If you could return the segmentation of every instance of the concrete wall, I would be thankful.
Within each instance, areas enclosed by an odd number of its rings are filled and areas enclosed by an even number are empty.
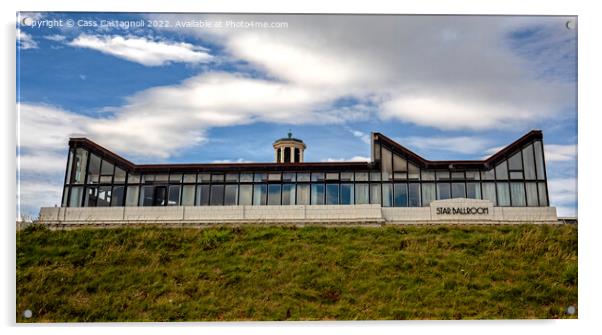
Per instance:
[[[320,223],[383,223],[400,224],[473,223],[557,223],[557,217],[555,207],[493,207],[492,203],[486,200],[462,199],[432,201],[429,207],[413,207],[409,208],[391,207],[382,207],[378,205],[331,205],[259,206],[196,206],[142,207],[66,208],[41,208],[39,222],[51,224],[79,225],[94,224],[135,224],[156,223],[175,224],[216,223]]]

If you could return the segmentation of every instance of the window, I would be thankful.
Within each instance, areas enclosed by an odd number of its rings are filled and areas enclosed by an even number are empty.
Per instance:
[[[295,148],[294,151],[294,162],[299,162],[301,161],[300,156],[300,150],[299,148]]]
[[[382,184],[382,206],[387,207],[391,207],[393,202],[393,193],[392,184],[388,183],[384,183],[386,184]]]
[[[86,188],[86,196],[84,202],[84,207],[96,207],[97,203],[98,194],[98,190],[97,187],[90,187]]]
[[[373,171],[375,172],[370,172],[370,180],[373,181],[380,181],[381,179],[381,172],[379,171]]]
[[[326,187],[326,204],[329,205],[338,205],[339,203],[339,185],[337,184],[327,184]]]
[[[68,193],[69,189],[68,187],[64,187],[63,193],[62,204],[61,202],[61,207],[66,207],[68,204]]]
[[[450,188],[450,184],[448,183],[437,183],[437,199],[439,200],[450,199],[451,195]]]
[[[373,142],[373,149],[374,159],[375,161],[380,160],[381,156],[380,148],[380,144],[376,143]]]
[[[310,181],[310,174],[308,173],[298,173],[297,176],[297,181],[300,182],[306,182]]]
[[[237,205],[238,191],[238,185],[225,185],[225,190],[224,205],[228,206],[232,206]]]
[[[395,184],[394,185],[394,206],[397,207],[407,207],[408,205],[408,195],[407,184],[401,184],[397,183]]]
[[[296,180],[295,175],[296,177],[295,173],[283,173],[282,180],[286,182],[295,182]]]
[[[452,193],[451,196],[453,198],[466,198],[465,185],[464,183],[452,183],[451,186]]]
[[[356,172],[355,175],[355,180],[358,181],[368,181],[368,172]],[[381,178],[377,179],[380,180],[380,179]],[[380,172],[379,175],[380,177]]]
[[[494,180],[495,178],[495,174],[494,169],[493,169],[486,171],[482,171],[481,174],[482,180]]]
[[[67,167],[66,176],[66,183],[70,183],[71,179],[71,171],[73,163],[73,149],[71,149],[69,150]],[[63,204],[66,204],[65,198],[63,201]]]
[[[194,205],[195,189],[195,185],[184,185],[182,189],[182,206],[192,206]]]
[[[480,176],[479,171],[467,171],[466,174],[466,180],[480,180]]]
[[[436,171],[436,180],[449,180],[450,178],[450,172],[448,171],[438,170],[440,171]]]
[[[535,162],[534,159],[533,145],[532,144],[524,148],[522,152],[524,165],[524,166],[525,179],[531,180],[535,180],[536,178]]]
[[[497,185],[498,206],[509,206],[511,205],[509,188],[509,184],[506,182],[497,183]]]
[[[282,187],[282,205],[294,205],[295,203],[295,184],[283,184]]]
[[[339,173],[326,173],[326,175],[325,179],[330,181],[334,180],[338,180],[339,178]]]
[[[195,183],[196,181],[196,174],[184,174],[183,178],[183,182],[186,183]]]
[[[90,159],[88,170],[88,178],[87,182],[91,184],[94,183],[98,183],[99,181],[100,172],[101,158],[94,154],[91,154]]]
[[[393,155],[393,166],[394,178],[397,179],[407,179],[407,161],[403,158],[397,155]]]
[[[310,188],[309,184],[297,184],[297,204],[300,205],[309,205],[310,201]]]
[[[509,170],[523,170],[521,153],[520,151],[516,153],[509,158],[508,163]]]
[[[239,196],[239,205],[252,205],[252,185],[240,185]]]
[[[240,182],[253,182],[253,174],[251,173],[241,173],[240,176]]]
[[[239,177],[238,173],[229,173],[225,175],[225,178],[226,182],[237,182],[239,181]]]
[[[392,153],[388,150],[383,147],[382,150],[382,159],[381,164],[382,176],[383,180],[390,180],[392,176]]]
[[[543,155],[543,150],[542,143],[543,142],[539,141],[534,142],[535,161],[536,165],[537,179],[540,180],[544,180],[545,178],[544,160]]]
[[[496,166],[495,171],[497,180],[507,180],[508,178],[508,172],[507,163],[508,162],[504,161],[503,162]]]
[[[341,184],[340,189],[340,204],[347,205],[354,204],[354,185],[352,184]]]
[[[255,184],[254,187],[253,201],[253,205],[266,205],[267,203],[267,185],[263,184]]]
[[[79,186],[77,186],[71,188],[71,192],[69,200],[69,207],[80,207],[81,205],[83,193],[83,187]]]
[[[139,186],[128,186],[127,189],[126,202],[125,206],[138,206]]]
[[[112,187],[110,186],[102,186],[98,188],[98,195],[97,204],[95,204],[99,207],[106,207],[110,206],[112,197]]]
[[[211,181],[214,182],[224,182],[225,178],[225,175],[222,173],[212,173],[211,176]]]
[[[213,206],[222,206],[224,203],[224,185],[211,185],[210,205]]]
[[[119,184],[125,183],[126,175],[126,171],[118,167],[115,167],[115,170],[114,183]]]
[[[311,187],[311,204],[314,205],[323,205],[324,203],[324,185],[322,184],[312,184]],[[314,174],[312,172],[312,179]]]
[[[268,174],[268,180],[271,181],[281,181],[281,173],[272,173]]]
[[[527,206],[531,207],[532,206],[538,206],[538,194],[537,185],[534,181],[530,183],[526,183],[525,186],[526,190]]]
[[[495,183],[483,183],[482,186],[482,192],[483,198],[484,200],[488,200],[492,202],[494,206],[497,206],[497,200],[495,187]]]
[[[427,171],[421,170],[422,180],[429,181],[434,181],[435,179],[435,172],[433,171]]]
[[[267,174],[263,173],[255,173],[254,178],[254,182],[263,182],[267,181]]]
[[[116,206],[124,206],[124,195],[125,187],[123,186],[114,186],[112,192],[112,199],[111,206],[115,207]]]
[[[512,171],[508,174],[510,174],[510,179],[517,180],[522,180],[523,178],[523,172],[521,171]]]
[[[325,174],[323,173],[317,172],[319,173],[312,173],[311,176],[311,181],[324,181],[325,177]]]
[[[100,174],[100,183],[111,183],[114,171],[114,165],[106,160],[102,160],[102,162]]]
[[[548,200],[547,196],[546,183],[544,182],[538,182],[539,203],[539,206],[548,206]]]
[[[355,203],[358,204],[368,204],[369,202],[369,188],[368,184],[367,184],[361,183],[363,184],[356,184],[355,187]]]
[[[201,182],[209,182],[211,178],[211,175],[208,173],[200,173],[198,176],[198,181]]]
[[[465,178],[464,172],[452,172],[451,175],[451,179],[454,180],[464,180]]]
[[[142,206],[153,206],[154,201],[154,186],[143,186],[141,190],[141,192],[140,201]]]
[[[408,179],[411,180],[420,180],[420,170],[417,166],[413,164],[408,162]]]
[[[526,206],[525,189],[524,183],[520,182],[512,182],[511,184],[510,182],[511,196],[511,202],[512,206],[515,206],[522,207]]]
[[[423,183],[422,186],[422,202],[423,206],[428,206],[432,201],[436,200],[436,196],[435,185],[434,183]]]
[[[466,197],[472,199],[481,199],[481,192],[480,183],[474,182],[467,182],[466,185]]]
[[[408,206],[411,207],[419,207],[421,206],[420,197],[420,184],[418,183],[410,183],[408,186],[408,195],[409,193],[408,200]]]
[[[377,183],[374,183],[370,184],[370,204],[381,204],[381,184]]]
[[[291,162],[291,154],[290,147],[285,147],[284,150],[284,162]]]
[[[354,173],[352,172],[342,172],[340,175],[340,180],[343,181],[353,181],[354,179]]]
[[[281,185],[279,184],[272,184],[268,185],[268,205],[281,205]]]
[[[128,176],[128,184],[136,184],[140,182],[140,175],[138,174],[131,174],[131,172]]]
[[[180,204],[180,198],[181,186],[179,185],[170,185],[169,188],[168,200],[167,205],[170,206],[179,206]]]
[[[210,192],[209,185],[198,185],[197,188],[196,201],[196,205],[207,206],[209,205]]]
[[[84,183],[84,181],[88,156],[88,151],[81,148],[77,148],[76,150],[74,166],[74,173],[72,177],[72,183],[76,184],[80,184]],[[79,194],[80,198],[82,193],[80,189]],[[77,205],[72,207],[78,207]]]
[[[181,183],[182,181],[182,174],[178,173],[174,174],[171,174],[169,177],[169,181],[172,183]]]

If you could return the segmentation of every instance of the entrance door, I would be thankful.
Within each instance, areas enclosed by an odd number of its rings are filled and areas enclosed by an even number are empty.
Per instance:
[[[165,206],[167,198],[167,190],[166,186],[159,186],[155,187],[154,195],[153,206]]]

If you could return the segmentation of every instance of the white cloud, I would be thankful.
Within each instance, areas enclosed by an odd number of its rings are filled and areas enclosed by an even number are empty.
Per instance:
[[[548,191],[550,198],[550,204],[553,206],[566,206],[571,205],[577,203],[577,178],[559,178],[557,179],[548,179],[548,185],[549,189]]]
[[[210,61],[213,57],[206,52],[207,49],[183,42],[155,41],[143,37],[129,36],[124,37],[116,35],[112,36],[90,35],[82,34],[67,44],[74,47],[87,48],[95,50],[147,66],[160,66],[174,62],[193,63],[202,63]]]
[[[67,161],[67,144],[62,149],[62,155],[54,152],[47,152],[43,151],[21,154],[18,158],[20,164],[19,167],[21,171],[40,173],[46,174],[57,173],[61,174],[64,173]]]
[[[548,144],[544,144],[545,157],[546,161],[576,161],[577,157],[577,144],[568,145]]]
[[[242,158],[239,158],[235,160],[223,159],[225,160],[215,160],[210,163],[250,163],[253,161],[246,160]]]
[[[21,216],[32,215],[38,215],[40,207],[51,207],[55,205],[60,206],[61,202],[61,197],[63,190],[63,185],[60,183],[56,183],[38,180],[29,180],[20,182],[20,193],[17,191],[17,203],[20,203],[21,207]]]
[[[528,129],[543,118],[550,119],[558,116],[564,108],[574,106],[575,86],[570,78],[548,80],[544,75],[549,69],[569,63],[558,57],[553,65],[537,52],[541,48],[552,50],[567,57],[574,51],[575,32],[563,28],[567,18],[558,17],[536,18],[449,16],[389,16],[316,16],[288,15],[282,17],[270,15],[271,20],[288,21],[288,29],[267,30],[211,29],[194,29],[181,31],[222,45],[234,60],[242,60],[267,73],[270,77],[304,87],[318,87],[328,90],[338,97],[345,96],[376,101],[381,118],[448,130],[462,129],[475,130],[517,127]],[[537,45],[526,50],[516,48],[509,37],[512,32],[533,28],[541,29]],[[265,16],[237,16],[236,20],[266,20]],[[211,20],[224,20],[234,18],[227,15],[212,15]],[[208,18],[202,15],[190,15],[197,19]]]
[[[397,142],[413,151],[436,151],[453,152],[465,154],[478,154],[488,151],[484,149],[492,142],[488,139],[474,136],[436,136],[428,137],[410,136],[412,137],[407,137],[396,139]],[[429,157],[425,157],[424,158],[429,159]]]
[[[360,156],[354,156],[350,158],[327,158],[320,161],[324,162],[370,162],[371,158],[370,157]]]
[[[21,29],[17,28],[16,33],[16,37],[18,44],[19,48],[24,50],[27,49],[37,49],[38,47],[37,43],[33,40],[32,36],[21,30]]]
[[[66,36],[57,34],[53,34],[55,35],[48,35],[44,36],[44,38],[51,41],[60,42],[64,41],[66,38]]]

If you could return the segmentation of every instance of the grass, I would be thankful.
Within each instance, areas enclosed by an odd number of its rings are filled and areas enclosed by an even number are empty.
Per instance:
[[[279,320],[487,319],[548,318],[577,318],[564,312],[568,306],[577,306],[577,226],[567,225],[461,226],[411,226],[378,228],[274,227],[217,228],[197,229],[151,228],[87,229],[53,231],[34,226],[17,233],[16,322],[165,321]],[[26,308],[33,312],[30,319],[22,317]]]

